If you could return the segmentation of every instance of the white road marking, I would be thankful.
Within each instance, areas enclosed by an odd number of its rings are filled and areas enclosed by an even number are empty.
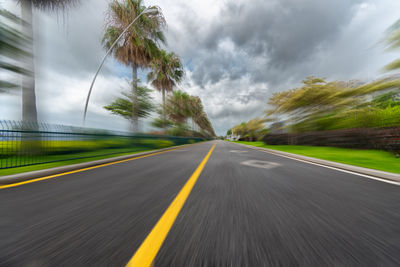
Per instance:
[[[304,160],[299,159],[292,157],[286,156],[268,151],[263,150],[256,147],[252,148],[254,147],[244,145],[244,146],[266,153],[272,154],[278,156],[283,157],[294,160],[310,164],[335,170],[355,175],[375,180],[382,182],[400,186],[400,182],[384,179],[377,177],[359,173],[342,169],[321,164],[311,162]],[[241,145],[243,144],[238,144]]]
[[[271,169],[280,166],[281,164],[274,162],[267,161],[255,160],[248,160],[240,163],[242,165],[244,165],[252,167],[260,168]]]
[[[246,153],[249,151],[239,150],[230,150],[231,153]]]

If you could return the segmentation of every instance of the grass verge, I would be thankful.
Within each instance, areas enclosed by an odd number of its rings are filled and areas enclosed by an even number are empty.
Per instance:
[[[256,142],[234,141],[237,143],[255,146],[302,155],[322,159],[362,167],[400,174],[400,158],[396,158],[396,156],[389,152],[378,150],[367,150],[351,149],[331,147],[311,146],[283,145],[267,145],[262,142]]]
[[[46,169],[51,168],[80,163],[98,160],[125,155],[156,150],[154,149],[146,149],[142,148],[134,151],[131,150],[127,152],[123,152],[119,153],[112,152],[108,150],[103,151],[106,153],[116,153],[114,154],[95,156],[101,154],[101,151],[98,151],[78,154],[75,156],[80,157],[87,157],[85,158],[81,158],[77,159],[60,161],[49,163],[40,164],[21,167],[12,168],[6,169],[0,169],[0,176],[9,175],[27,172]],[[74,156],[70,154],[64,157],[68,156],[70,158]],[[49,157],[49,160],[54,160],[54,157]],[[93,156],[91,154],[92,152]]]

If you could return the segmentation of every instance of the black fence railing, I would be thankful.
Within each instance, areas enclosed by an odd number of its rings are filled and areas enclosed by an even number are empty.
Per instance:
[[[133,134],[95,129],[82,128],[69,126],[48,124],[44,123],[30,123],[15,121],[0,121],[0,169],[12,168],[31,165],[87,158],[91,158],[116,154],[136,152],[140,151],[170,147],[170,146],[194,143],[206,140],[202,138],[192,137],[182,137],[155,135],[139,134]]]

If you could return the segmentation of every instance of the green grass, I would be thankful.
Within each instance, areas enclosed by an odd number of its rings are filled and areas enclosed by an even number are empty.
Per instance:
[[[0,141],[1,154],[10,156],[18,153],[22,150],[33,151],[38,150],[42,152],[42,154],[60,154],[83,153],[94,151],[117,149],[121,150],[127,147],[139,147],[158,148],[162,148],[174,145],[174,142],[167,140],[159,139],[157,140],[144,138],[135,140],[123,138],[105,139],[78,140],[32,140],[22,141],[18,140],[8,141]]]
[[[130,149],[129,151],[121,151],[121,149],[112,150],[110,149],[97,151],[93,151],[84,153],[63,155],[55,156],[47,156],[47,161],[55,160],[59,160],[75,157],[88,157],[90,158],[85,158],[70,160],[60,161],[49,163],[33,165],[23,167],[19,167],[7,169],[0,169],[0,176],[8,175],[39,170],[51,168],[68,165],[86,162],[102,159],[125,155],[142,152],[150,151],[155,149],[143,148],[138,148],[135,150]],[[105,154],[114,153],[116,154],[108,155],[97,156],[95,155]]]
[[[132,140],[120,138],[113,139],[74,140],[67,140],[23,141],[0,141],[1,155],[0,160],[1,166],[25,165],[36,162],[50,162],[48,163],[42,163],[28,166],[5,169],[0,169],[0,176],[8,175],[50,168],[79,163],[118,156],[164,148],[175,145],[175,143],[169,140],[165,140],[161,139],[157,140],[144,138],[136,140],[133,144]],[[23,147],[33,153],[37,150],[42,153],[36,156],[25,156],[17,155],[17,152]]]
[[[254,142],[236,141],[235,143],[250,145],[260,147],[282,151],[302,155],[346,164],[380,170],[395,173],[400,173],[400,158],[396,158],[396,156],[389,152],[378,150],[367,150],[351,149],[331,147],[311,146],[283,145],[267,145],[262,142]]]

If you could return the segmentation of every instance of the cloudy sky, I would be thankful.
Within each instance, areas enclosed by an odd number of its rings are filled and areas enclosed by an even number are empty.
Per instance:
[[[180,55],[186,67],[186,77],[180,88],[191,94],[200,96],[217,134],[223,134],[233,125],[262,115],[266,107],[266,102],[272,93],[297,86],[303,78],[311,75],[325,77],[329,80],[340,80],[358,79],[364,81],[375,79],[385,74],[381,72],[382,67],[400,54],[384,51],[383,37],[387,28],[400,17],[400,1],[396,0],[229,0],[146,0],[145,5],[158,5],[162,9],[168,25],[166,32],[168,44],[166,48]],[[77,125],[81,124],[85,98],[92,78],[105,52],[100,43],[103,33],[108,0],[82,0],[81,4],[63,13],[52,13],[39,11],[35,12],[37,85],[37,98],[40,121]],[[96,82],[89,108],[87,126],[120,130],[128,130],[128,122],[107,113],[102,107],[118,96],[121,91],[128,90],[127,82],[131,74],[130,69],[121,65],[110,57]],[[0,95],[0,119],[19,119],[21,106],[19,92]],[[15,0],[0,0],[0,5],[18,12]],[[145,70],[139,75],[145,83]],[[155,100],[160,101],[159,93],[154,93]]]

